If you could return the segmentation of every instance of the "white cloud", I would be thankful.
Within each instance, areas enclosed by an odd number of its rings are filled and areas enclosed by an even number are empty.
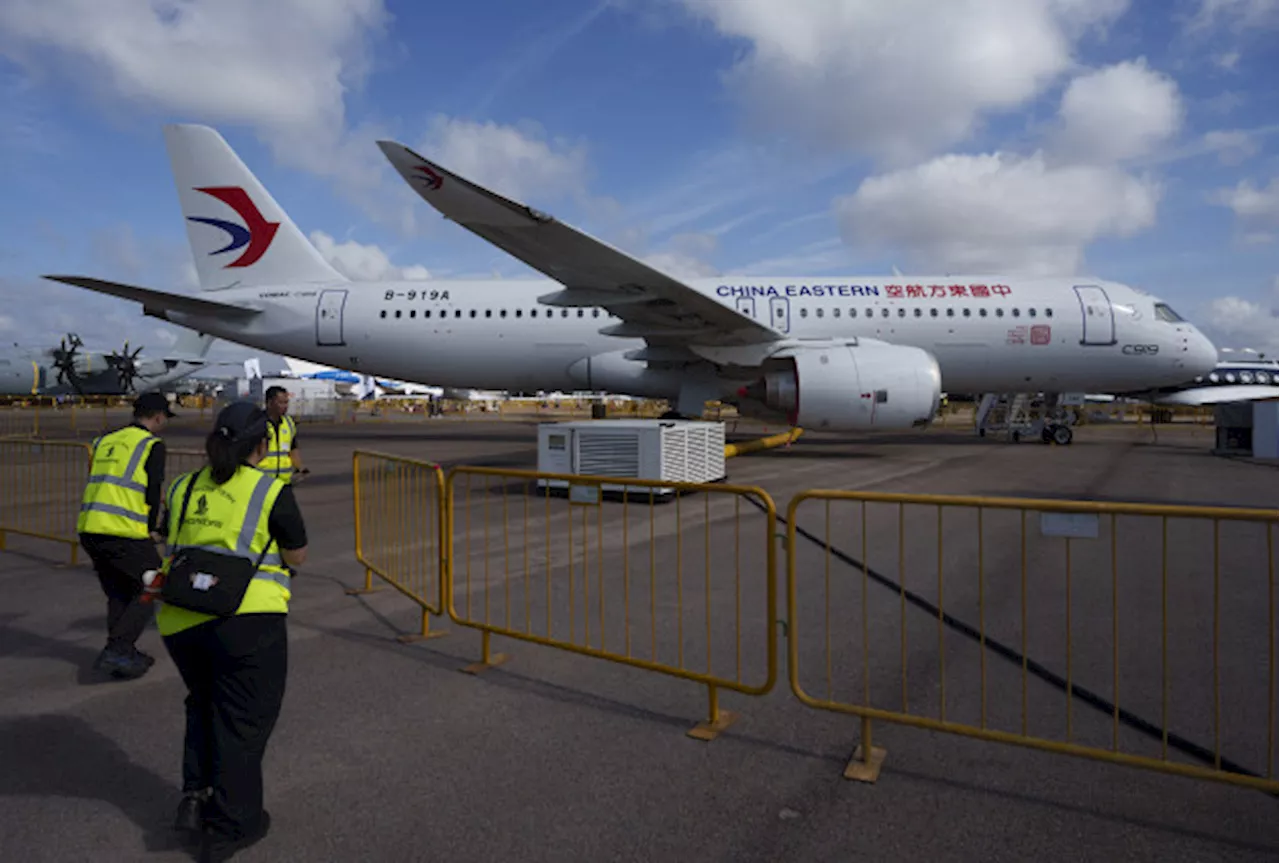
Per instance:
[[[690,12],[711,22],[723,35],[749,41],[750,48],[725,76],[728,83],[758,125],[828,147],[854,149],[902,164],[969,137],[985,113],[1011,110],[1027,104],[1071,67],[1074,42],[1092,27],[1112,21],[1127,9],[1127,0],[903,0],[796,0],[784,3],[773,0],[681,0]]]
[[[41,49],[59,50],[94,67],[100,73],[93,83],[108,87],[113,95],[144,101],[170,111],[189,111],[226,122],[245,122],[263,127],[318,126],[342,128],[344,89],[357,82],[363,69],[363,40],[368,32],[386,22],[382,0],[277,0],[268,4],[250,0],[153,0],[146,2],[99,0],[7,0],[0,13],[5,50],[27,62]]]
[[[1185,112],[1176,82],[1167,76],[1148,68],[1145,59],[1139,58],[1082,75],[1073,79],[1064,92],[1059,109],[1060,125],[1053,148],[1070,160],[1097,163],[1110,163],[1148,154],[1175,135],[1181,126]]]
[[[1244,348],[1251,348],[1273,359],[1280,355],[1280,323],[1275,306],[1270,307],[1238,297],[1230,296],[1217,298],[1208,304],[1204,327],[1205,331],[1219,348],[1231,348],[1238,351]]]
[[[1276,25],[1278,5],[1277,0],[1200,0],[1197,12],[1186,21],[1186,29],[1190,32],[1198,32],[1217,27],[1226,27],[1238,30],[1259,27],[1272,27]]]
[[[1210,195],[1210,202],[1231,208],[1234,212],[1246,242],[1264,242],[1275,241],[1277,234],[1277,223],[1280,219],[1280,190],[1277,186],[1277,178],[1273,176],[1268,185],[1260,188],[1247,181],[1242,181],[1233,188],[1219,189]]]
[[[668,248],[641,256],[643,260],[652,266],[676,278],[699,278],[719,275],[718,269],[707,260],[717,251],[718,239],[716,235],[708,233],[687,233],[675,236],[671,240]]]
[[[918,270],[1015,272],[1033,274],[1069,274],[1079,269],[1086,244],[1102,236],[1128,236],[1153,225],[1161,189],[1149,180],[1134,178],[1114,167],[1078,165],[1049,166],[1040,152],[1028,157],[997,153],[982,155],[947,155],[910,169],[866,179],[853,194],[836,199],[835,206],[845,239],[854,246],[881,244],[901,253],[909,267]]]
[[[1235,165],[1257,152],[1257,144],[1253,139],[1253,135],[1247,130],[1214,130],[1204,134],[1202,139],[1205,147],[1217,154],[1220,162],[1225,165]]]
[[[393,264],[387,254],[376,244],[363,244],[353,240],[339,242],[323,231],[316,230],[311,232],[310,239],[324,258],[342,274],[355,281],[408,280],[423,280],[431,278],[429,271],[421,265],[402,267]]]
[[[1241,52],[1233,50],[1214,55],[1214,64],[1225,71],[1235,71],[1241,58]]]
[[[345,94],[361,85],[369,67],[369,43],[390,21],[382,0],[52,0],[7,0],[0,4],[0,53],[35,73],[55,72],[69,83],[92,91],[114,116],[130,105],[176,118],[192,117],[217,126],[249,125],[283,164],[335,179],[347,193],[385,213],[389,206],[367,192],[389,173],[373,142],[374,129],[348,129]]]
[[[1264,136],[1273,136],[1279,127],[1273,124],[1249,129],[1226,129],[1210,130],[1175,147],[1165,147],[1148,157],[1135,160],[1135,164],[1151,166],[1176,162],[1208,155],[1216,156],[1222,165],[1238,165],[1258,151],[1258,140]]]
[[[437,115],[432,119],[419,151],[445,168],[506,197],[529,204],[531,199],[548,199],[566,196],[584,197],[587,174],[586,146],[561,140],[547,140],[539,127],[531,123],[520,127],[480,122]]]

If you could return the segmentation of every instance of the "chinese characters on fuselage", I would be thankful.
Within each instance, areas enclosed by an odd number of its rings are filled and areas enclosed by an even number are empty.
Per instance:
[[[838,298],[881,297],[897,299],[987,298],[1009,296],[1013,291],[1008,285],[964,284],[892,284],[881,286],[873,285],[816,284],[812,285],[721,285],[717,287],[717,295],[724,297],[736,296],[743,297],[819,297]]]

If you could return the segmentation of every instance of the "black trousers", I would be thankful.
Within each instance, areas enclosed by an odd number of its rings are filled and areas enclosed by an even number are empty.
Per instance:
[[[155,606],[139,602],[143,588],[142,575],[147,569],[160,569],[162,561],[154,543],[148,539],[132,539],[96,534],[80,534],[80,543],[92,560],[101,588],[107,598],[107,648],[113,652],[129,654],[135,649],[135,644],[151,620]]]
[[[187,687],[185,748],[182,768],[184,792],[212,788],[212,795],[204,810],[206,827],[216,838],[235,839],[256,829],[263,809],[262,759],[279,714],[285,690],[288,654],[285,614],[247,614],[208,622],[164,638],[164,642]]]

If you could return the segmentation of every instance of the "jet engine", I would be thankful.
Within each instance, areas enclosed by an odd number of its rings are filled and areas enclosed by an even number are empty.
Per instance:
[[[784,415],[792,425],[815,430],[842,431],[907,428],[927,425],[937,412],[941,396],[941,374],[934,356],[918,348],[865,341],[860,344],[801,349],[767,371],[762,378],[738,391],[742,398]],[[750,404],[743,404],[739,410],[750,416]]]

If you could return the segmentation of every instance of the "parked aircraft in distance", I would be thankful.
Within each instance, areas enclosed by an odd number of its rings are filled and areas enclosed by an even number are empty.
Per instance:
[[[506,397],[505,393],[453,387],[432,386],[404,381],[379,378],[286,357],[287,375],[294,377],[334,381],[340,394],[356,394],[359,398],[400,397],[410,398],[433,397],[461,401],[499,401]]]
[[[1139,397],[1164,405],[1180,405],[1203,406],[1230,402],[1275,399],[1280,397],[1280,362],[1263,360],[1232,360],[1219,362],[1213,370],[1179,386],[1160,388]]]
[[[679,415],[698,416],[709,399],[737,405],[742,415],[770,417],[815,430],[906,428],[929,423],[943,392],[1117,392],[1173,386],[1212,371],[1218,354],[1209,340],[1158,297],[1114,282],[1074,278],[968,277],[729,277],[679,280],[526,205],[500,197],[389,141],[378,144],[401,176],[439,212],[552,279],[351,283],[328,264],[218,133],[205,125],[166,126],[168,150],[203,294],[186,296],[83,276],[53,275],[45,277],[141,303],[144,313],[246,345],[376,377],[506,391],[593,390],[672,400]]]
[[[183,333],[175,344],[157,356],[142,356],[143,346],[131,349],[126,340],[121,351],[88,351],[79,336],[73,332],[63,337],[56,348],[25,348],[16,344],[6,350],[0,348],[0,395],[47,396],[90,395],[124,395],[168,387],[207,366],[206,356],[215,337],[189,331]]]

